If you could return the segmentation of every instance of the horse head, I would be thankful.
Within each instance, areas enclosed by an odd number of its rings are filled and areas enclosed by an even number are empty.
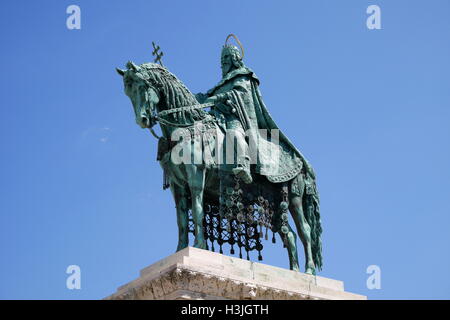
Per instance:
[[[150,128],[155,125],[155,121],[153,115],[160,100],[157,89],[151,84],[147,70],[129,61],[127,64],[127,70],[116,68],[116,71],[123,77],[125,94],[129,97],[132,103],[135,114],[136,123],[142,128]]]

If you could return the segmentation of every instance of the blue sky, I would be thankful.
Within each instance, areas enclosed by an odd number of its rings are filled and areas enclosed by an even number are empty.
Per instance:
[[[246,49],[245,63],[261,78],[261,91],[272,116],[313,165],[318,176],[323,227],[324,269],[319,275],[345,281],[346,290],[366,295],[372,299],[450,299],[450,203],[450,41],[449,1],[445,0],[421,1],[346,0],[342,1],[181,1],[107,0],[85,1],[2,1],[0,13],[1,57],[2,62],[0,124],[0,299],[99,299],[112,293],[119,286],[137,277],[140,269],[174,252],[177,240],[176,216],[170,192],[161,190],[162,173],[156,161],[156,143],[149,133],[136,126],[130,100],[124,95],[122,80],[113,70],[131,60],[140,63],[151,61],[151,40],[163,47],[165,65],[194,92],[205,92],[220,80],[220,50],[228,33],[236,33]],[[288,268],[287,254],[280,244],[267,242],[264,251],[265,263]],[[82,290],[66,289],[66,267],[73,264],[80,265],[82,274]],[[381,7],[382,30],[368,30],[366,8],[373,3]],[[66,9],[71,3],[81,7],[81,30],[67,30]],[[366,267],[377,264],[381,269],[381,290],[369,290],[366,286]]]

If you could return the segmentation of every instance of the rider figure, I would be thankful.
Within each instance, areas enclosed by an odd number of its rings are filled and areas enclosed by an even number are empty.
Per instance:
[[[282,183],[290,180],[302,171],[314,180],[315,174],[309,163],[278,127],[270,115],[263,101],[259,88],[259,80],[252,70],[244,65],[243,58],[243,50],[239,40],[235,38],[242,50],[225,42],[221,54],[222,79],[217,85],[205,94],[200,93],[195,96],[200,103],[214,102],[213,112],[225,119],[227,135],[231,129],[237,141],[237,163],[233,167],[231,171],[246,183],[252,183],[252,176],[250,172],[250,162],[256,166],[252,167],[252,172],[266,177],[271,183]],[[270,131],[270,139],[260,130],[265,128],[265,132]],[[256,143],[257,155],[254,154],[253,143]],[[278,139],[274,139],[273,131],[277,131]],[[265,152],[268,150],[277,150],[277,153]]]
[[[245,130],[250,128],[244,128],[245,124],[239,116],[239,110],[233,107],[233,100],[240,97],[247,101],[246,93],[247,95],[250,83],[250,77],[247,69],[244,65],[239,51],[236,47],[229,45],[225,45],[222,50],[221,59],[222,79],[216,87],[208,91],[207,95],[201,94],[197,94],[197,99],[201,102],[207,103],[211,102],[216,105],[212,108],[224,117],[228,134],[232,134],[232,138],[236,137],[236,143],[234,152],[236,156],[235,160],[233,156],[233,167],[231,171],[240,178],[247,184],[252,182],[252,177],[250,173],[250,160],[248,144],[245,139]]]

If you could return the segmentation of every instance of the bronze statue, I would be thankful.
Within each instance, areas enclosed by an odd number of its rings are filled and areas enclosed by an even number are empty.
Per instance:
[[[123,78],[126,95],[131,99],[137,122],[142,128],[149,128],[158,139],[158,159],[164,171],[165,187],[170,187],[175,200],[179,233],[177,251],[188,246],[188,232],[195,234],[195,247],[206,249],[218,245],[221,254],[225,243],[230,244],[232,255],[237,245],[241,259],[243,248],[247,253],[248,260],[250,251],[257,250],[260,261],[263,247],[261,239],[268,238],[268,229],[273,232],[273,243],[275,239],[275,233],[279,234],[288,252],[291,269],[299,271],[296,241],[296,235],[288,223],[288,208],[292,216],[305,250],[305,272],[311,274],[322,267],[321,228],[318,194],[315,181],[315,173],[305,158],[279,129],[268,112],[258,88],[259,80],[251,69],[245,66],[243,60],[244,52],[239,40],[235,38],[242,50],[227,43],[229,35],[221,52],[222,80],[205,94],[193,95],[179,79],[162,66],[161,53],[157,57],[159,63],[146,63],[139,66],[131,62],[127,62],[127,70],[116,69]],[[152,127],[159,122],[163,137],[157,136]],[[231,154],[232,162],[224,161]]]

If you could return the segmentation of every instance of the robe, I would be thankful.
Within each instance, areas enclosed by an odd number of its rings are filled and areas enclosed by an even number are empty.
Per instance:
[[[259,88],[259,80],[252,70],[244,66],[230,72],[213,88],[207,92],[206,96],[216,96],[218,100],[217,107],[220,111],[219,124],[229,129],[240,127],[248,134],[249,141],[257,143],[257,156],[256,165],[252,172],[266,176],[269,181],[275,183],[279,183],[289,181],[300,173],[303,167],[310,178],[314,179],[315,175],[313,170],[306,159],[277,126],[268,111],[266,106],[263,101]],[[272,129],[278,129],[278,135],[269,135]],[[266,129],[267,134],[262,131],[257,129]]]

